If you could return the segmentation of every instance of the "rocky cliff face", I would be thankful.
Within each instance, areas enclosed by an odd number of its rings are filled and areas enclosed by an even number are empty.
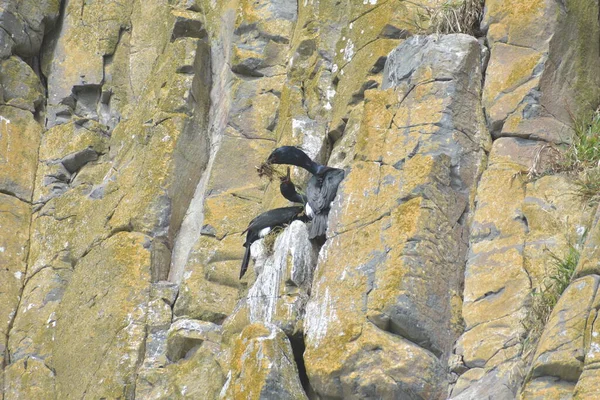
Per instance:
[[[428,16],[445,7],[443,0],[135,0],[2,0],[0,6],[0,346],[2,399],[461,399],[596,399],[600,394],[599,352],[600,216],[595,206],[582,203],[571,175],[552,172],[552,157],[573,140],[572,118],[594,111],[600,102],[600,37],[598,3],[587,0],[486,0],[478,35],[436,34]],[[253,262],[245,279],[237,280],[243,250],[241,233],[254,215],[284,204],[277,185],[259,177],[254,170],[277,145],[298,145],[317,161],[347,170],[330,215],[326,244],[311,243],[304,222],[294,222],[278,236],[272,248],[261,240],[252,245]],[[555,306],[539,340],[531,334],[530,316],[553,263],[574,248],[581,254],[574,277]],[[293,180],[302,187],[308,174],[294,168]]]

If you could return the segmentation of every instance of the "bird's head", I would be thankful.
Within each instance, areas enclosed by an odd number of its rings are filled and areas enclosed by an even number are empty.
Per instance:
[[[272,164],[281,164],[285,163],[288,158],[290,157],[290,153],[291,149],[295,149],[294,147],[290,146],[283,146],[275,149],[269,156],[267,160],[267,163]]]
[[[311,173],[315,172],[318,164],[314,163],[306,153],[297,147],[291,146],[282,146],[277,148],[271,153],[267,159],[267,164],[285,164],[294,165],[306,169]]]

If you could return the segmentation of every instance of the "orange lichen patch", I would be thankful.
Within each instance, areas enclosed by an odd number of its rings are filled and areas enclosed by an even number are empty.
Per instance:
[[[299,399],[306,398],[298,378],[298,373],[289,341],[283,332],[273,325],[268,327],[259,323],[255,323],[246,327],[233,344],[233,353],[230,366],[230,375],[233,383],[225,387],[223,392],[226,398],[239,399],[256,399],[264,397],[264,391],[269,391],[269,378],[275,368],[278,373],[278,384],[284,387],[290,399]]]
[[[535,53],[523,58],[517,62],[513,64],[505,83],[506,87],[506,90],[522,84],[532,76],[534,68],[536,67],[542,58],[542,54]]]
[[[491,83],[484,92],[483,103],[487,105],[489,114],[493,120],[501,120],[506,118],[510,113],[514,111],[521,102],[525,95],[533,88],[539,85],[539,77],[536,77],[523,84],[509,93],[503,93],[504,87],[500,82]],[[510,128],[514,128],[518,125],[511,124],[510,117],[509,116],[506,122],[504,131]]]
[[[503,127],[503,131],[506,132],[515,132],[518,128],[523,119],[522,115],[521,110],[517,109],[507,118]]]
[[[533,15],[543,9],[545,2],[544,0],[532,0],[527,2],[523,2],[519,0],[510,0],[504,3],[504,8],[510,10],[510,16],[513,18],[527,18]]]
[[[488,32],[488,37],[491,43],[498,42],[502,42],[507,40],[508,34],[508,26],[504,24],[499,23],[490,25]]]
[[[505,22],[510,26],[527,25],[533,21],[538,16],[542,15],[541,11],[542,11],[546,2],[545,0],[534,0],[526,2],[518,0],[495,0],[485,4],[488,9],[487,14],[490,16],[494,16],[496,20],[501,21],[508,18],[510,20]]]
[[[352,193],[352,196],[345,197],[342,206],[342,211],[336,221],[332,223],[332,228],[337,232],[355,228],[377,219],[390,210],[395,203],[398,194],[396,184],[400,172],[391,166],[385,165],[380,165],[376,162],[358,162],[349,176],[344,181],[344,186],[347,193]]]
[[[422,206],[423,198],[415,198],[397,207],[392,213],[393,227],[393,237],[397,240],[403,238],[406,240],[409,237],[414,235],[417,231],[419,223],[419,217],[422,216]]]
[[[394,110],[397,106],[398,98],[397,92],[393,89],[388,89],[384,91],[380,90],[370,90],[365,92],[366,104],[365,102],[364,111],[363,124],[375,128],[388,128],[393,117]]]
[[[248,201],[240,191],[233,191],[228,192],[206,198],[204,211],[205,215],[204,220],[204,224],[208,224],[216,228],[215,237],[220,238],[226,235],[241,232],[245,229],[252,218],[260,213],[261,206],[259,202]]]
[[[42,129],[37,123],[30,112],[12,107],[0,107],[0,114],[3,118],[0,122],[0,187],[10,187],[17,195],[29,200],[33,193],[37,162],[37,150],[39,146]]]
[[[377,288],[372,291],[369,296],[369,310],[382,310],[398,296],[402,288],[405,277],[410,268],[404,264],[402,257],[403,250],[407,240],[416,234],[422,222],[424,215],[422,207],[423,203],[423,198],[415,198],[399,206],[392,212],[390,220],[391,224],[391,228],[387,229],[383,235],[385,241],[390,247],[393,242],[394,248],[389,254],[389,258],[386,263],[386,268],[382,268],[378,269],[376,275]]]
[[[394,118],[394,123],[397,127],[401,127],[421,125],[436,122],[440,120],[442,116],[441,114],[443,110],[444,99],[442,98],[432,96],[425,101],[417,101],[412,106],[399,109]]]

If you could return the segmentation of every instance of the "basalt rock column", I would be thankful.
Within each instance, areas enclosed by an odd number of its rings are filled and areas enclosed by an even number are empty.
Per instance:
[[[33,197],[34,210],[30,232],[30,245],[21,300],[8,336],[9,363],[5,370],[5,398],[38,398],[39,393],[49,397],[70,398],[133,397],[137,370],[143,360],[149,305],[153,286],[167,277],[172,243],[207,158],[206,124],[210,81],[210,59],[201,28],[180,33],[181,13],[161,2],[96,2],[89,4],[66,2],[60,23],[43,49],[42,71],[48,79],[49,107],[46,131],[41,139]],[[128,79],[137,69],[132,49],[140,40],[154,44],[155,56],[143,88],[130,84]],[[147,13],[161,21],[151,32],[142,29],[148,22]],[[152,40],[143,39],[143,32],[152,36]]]
[[[466,35],[450,35],[439,38],[416,36],[406,41],[390,54],[384,71],[383,90],[367,90],[355,158],[330,215],[329,239],[321,251],[305,322],[306,340],[305,362],[312,387],[321,396],[352,398],[444,398],[447,386],[445,364],[451,352],[454,340],[461,332],[460,316],[462,275],[466,251],[466,219],[489,140],[483,121],[479,100],[481,84],[480,47],[476,40]]]

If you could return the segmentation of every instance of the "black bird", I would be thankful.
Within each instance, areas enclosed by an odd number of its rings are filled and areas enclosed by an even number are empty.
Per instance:
[[[307,199],[306,214],[313,219],[309,231],[309,238],[312,239],[323,237],[326,233],[328,216],[331,204],[335,198],[339,184],[344,178],[345,174],[343,170],[322,165],[313,161],[301,149],[291,146],[282,146],[274,150],[269,156],[267,160],[267,164],[285,164],[294,165],[305,169],[313,175],[308,182],[306,191]]]
[[[290,173],[290,168],[288,167],[286,176],[280,178],[280,191],[283,196],[288,200],[292,202],[301,204],[306,205],[307,201],[307,197],[303,194],[297,192],[294,184],[291,180]]]
[[[247,270],[250,258],[250,250],[252,243],[268,234],[273,228],[282,226],[291,222],[296,219],[298,219],[303,210],[304,206],[293,206],[273,209],[260,214],[251,221],[248,227],[242,234],[247,233],[246,240],[244,244],[246,248],[240,272],[240,280]]]

